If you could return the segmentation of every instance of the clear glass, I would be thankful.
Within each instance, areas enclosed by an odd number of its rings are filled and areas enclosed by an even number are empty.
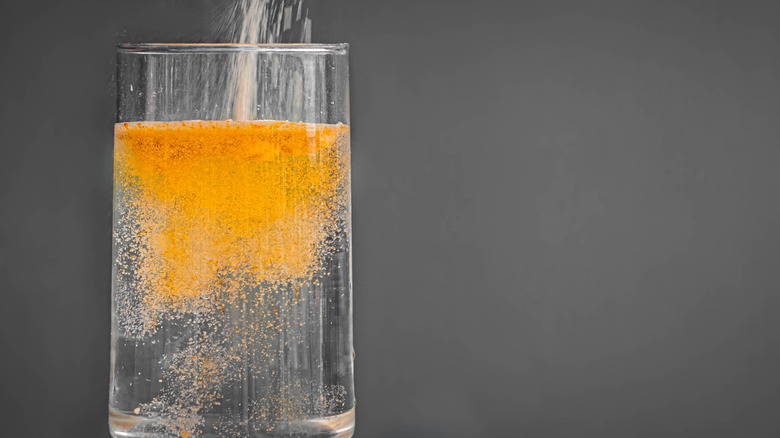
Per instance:
[[[352,322],[350,159],[347,45],[196,45],[121,45],[117,53],[118,108],[114,150],[114,203],[111,378],[109,426],[113,437],[350,437],[354,429]]]

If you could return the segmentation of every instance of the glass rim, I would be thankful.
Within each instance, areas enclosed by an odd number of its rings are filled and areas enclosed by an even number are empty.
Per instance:
[[[297,53],[320,53],[347,54],[349,47],[349,43],[307,43],[269,44],[234,43],[123,43],[115,45],[117,52],[126,53],[149,54],[188,53],[192,54],[207,53],[254,52]]]

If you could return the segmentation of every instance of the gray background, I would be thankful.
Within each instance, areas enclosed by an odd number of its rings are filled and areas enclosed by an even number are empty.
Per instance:
[[[357,437],[780,437],[780,208],[777,192],[780,187],[780,9],[776,2],[712,1],[424,1],[310,0],[315,40],[351,42],[354,199],[355,334],[358,411]],[[109,317],[113,42],[190,40],[207,24],[209,5],[195,0],[1,1],[0,6],[0,377],[2,432],[9,437],[107,437]]]

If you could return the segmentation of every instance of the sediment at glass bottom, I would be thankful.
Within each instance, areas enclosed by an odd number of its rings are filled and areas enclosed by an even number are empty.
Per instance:
[[[205,430],[193,434],[192,438],[317,438],[348,438],[353,436],[355,423],[355,412],[354,408],[346,412],[335,416],[313,418],[291,422],[285,427],[276,427],[272,432],[244,431],[228,434]],[[180,435],[173,435],[166,430],[166,425],[162,424],[160,419],[146,417],[132,413],[126,413],[111,409],[109,413],[109,427],[112,438],[173,438]],[[204,415],[204,423],[209,424],[211,419],[209,415]],[[218,417],[214,416],[214,423]]]

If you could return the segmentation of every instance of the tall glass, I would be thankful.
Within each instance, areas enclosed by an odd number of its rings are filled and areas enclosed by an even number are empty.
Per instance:
[[[354,428],[353,353],[352,347],[350,154],[347,45],[197,45],[121,45],[117,52],[118,114],[115,129],[111,379],[109,424],[113,437],[350,437]]]

